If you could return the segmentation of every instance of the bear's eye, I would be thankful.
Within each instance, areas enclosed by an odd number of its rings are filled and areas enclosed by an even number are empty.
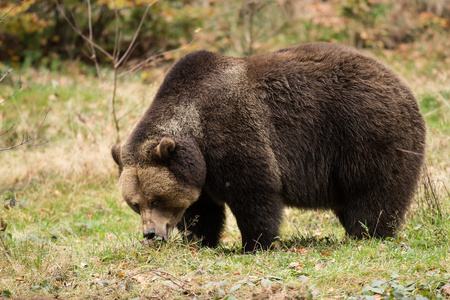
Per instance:
[[[154,207],[158,205],[159,201],[157,200],[155,200],[151,202],[151,206]]]
[[[140,213],[139,205],[137,204],[132,204],[130,205],[131,207],[136,213]]]

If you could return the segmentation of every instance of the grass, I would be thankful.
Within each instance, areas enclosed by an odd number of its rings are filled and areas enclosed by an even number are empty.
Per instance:
[[[24,208],[6,206],[0,212],[0,216],[9,224],[2,237],[5,246],[0,246],[0,294],[5,298],[57,295],[61,298],[88,299],[275,299],[295,298],[378,299],[384,297],[402,299],[402,295],[413,299],[442,299],[449,296],[442,287],[450,285],[450,177],[450,92],[448,84],[450,62],[434,62],[437,68],[418,68],[407,55],[386,52],[377,54],[406,78],[417,95],[428,124],[427,170],[406,223],[394,239],[356,241],[346,239],[337,218],[331,213],[287,209],[280,238],[272,250],[244,256],[240,250],[240,233],[230,212],[222,244],[216,249],[198,248],[196,244],[185,244],[176,236],[167,243],[150,247],[142,245],[140,218],[122,201],[117,184],[117,171],[109,152],[115,136],[109,109],[110,81],[99,82],[95,77],[87,76],[75,65],[67,64],[67,71],[59,74],[43,70],[26,70],[20,75],[24,87],[12,98],[0,105],[0,129],[16,123],[14,131],[0,139],[0,146],[16,142],[39,125],[48,106],[50,113],[39,135],[50,142],[38,147],[25,146],[0,153],[0,199],[16,199]],[[118,91],[118,104],[122,139],[126,136],[151,101],[160,78],[151,86],[143,84],[138,76],[120,80]],[[13,72],[7,83],[3,82],[0,97],[6,98],[17,86],[19,75]]]

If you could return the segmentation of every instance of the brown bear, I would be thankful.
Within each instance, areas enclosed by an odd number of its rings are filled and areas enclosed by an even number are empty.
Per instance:
[[[206,51],[195,51],[180,59],[167,74],[152,103],[133,130],[123,146],[112,146],[112,155],[119,168],[119,182],[123,198],[142,219],[144,237],[150,239],[156,236],[166,239],[168,231],[176,226],[189,238],[199,238],[203,245],[217,246],[224,225],[226,204],[232,210],[242,235],[242,244],[245,250],[269,247],[279,233],[283,208],[287,206],[309,209],[330,209],[337,215],[347,234],[356,237],[392,237],[403,220],[414,195],[424,160],[426,128],[417,103],[409,87],[392,71],[373,57],[343,46],[325,43],[310,43],[261,55],[239,58],[228,57]]]

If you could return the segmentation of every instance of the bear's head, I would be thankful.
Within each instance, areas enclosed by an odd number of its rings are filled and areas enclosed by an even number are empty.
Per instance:
[[[206,171],[206,165],[200,150],[191,140],[183,139],[176,142],[172,138],[165,137],[159,140],[155,139],[148,140],[138,146],[128,143],[121,147],[118,143],[112,146],[112,157],[119,167],[119,183],[122,196],[128,205],[141,216],[144,238],[149,239],[156,237],[167,239],[168,232],[180,222],[186,209],[198,199],[205,181]]]

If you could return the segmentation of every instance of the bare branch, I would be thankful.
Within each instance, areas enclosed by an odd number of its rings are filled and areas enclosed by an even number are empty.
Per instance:
[[[5,77],[12,71],[12,68],[11,68],[1,77],[0,82],[2,82]]]
[[[42,143],[35,144],[29,144],[30,143],[42,127],[48,114],[49,110],[48,108],[42,121],[37,129],[33,133],[30,137],[26,138],[25,139],[25,135],[20,143],[9,147],[1,148],[0,147],[0,151],[10,150],[17,147],[21,146],[25,144],[28,144],[32,146],[36,146],[41,145],[48,143],[48,140]],[[9,131],[11,128],[8,130]]]
[[[123,112],[122,116],[117,117],[117,119],[120,121],[121,120],[132,112],[141,105],[143,104],[146,99],[144,97],[142,100],[135,105],[130,109],[124,113]]]
[[[113,61],[114,65],[117,61],[118,56],[119,57],[120,50],[120,46],[119,27],[119,20],[118,11],[116,3],[116,1],[114,1],[114,5],[115,21],[115,40],[113,53],[113,57],[114,59]]]
[[[58,0],[56,2],[57,6],[61,13],[61,14],[71,28],[86,41],[91,45],[101,52],[110,59],[114,61],[114,57],[99,45],[92,41],[81,32],[69,19],[66,15]]]
[[[94,46],[92,45],[93,41],[92,19],[91,10],[91,4],[90,0],[87,0],[88,6],[88,13],[89,33],[89,37],[91,50],[92,54],[91,59],[93,60],[96,67],[97,73],[99,79],[102,80],[100,72],[100,70]]]
[[[0,103],[1,104],[5,102],[14,96],[22,87],[21,81],[19,81],[19,86],[12,94],[2,101]],[[10,73],[12,69],[9,69],[2,77],[0,80],[1,83],[5,77]]]
[[[11,127],[4,132],[0,134],[0,137],[6,134],[13,129],[16,124],[13,124]]]
[[[4,18],[14,9],[22,4],[25,0],[23,0],[13,6],[10,10],[5,13],[0,19],[0,23],[2,23]]]
[[[153,1],[147,5],[146,9],[141,19],[140,23],[138,27],[128,48],[124,54],[120,59],[114,66],[115,68],[119,66],[123,61],[130,53],[133,46],[140,31],[148,11],[152,5],[159,1],[160,0],[155,0]]]
[[[190,290],[185,287],[186,285],[189,286],[190,284],[189,282],[182,280],[171,274],[165,271],[163,271],[156,269],[150,269],[142,271],[141,271],[128,276],[124,278],[112,283],[111,285],[116,285],[124,281],[145,273],[152,273],[157,276],[163,279],[171,282],[176,286],[187,294],[191,295],[192,296],[197,296],[196,293]],[[104,286],[100,289],[104,289],[108,286]]]
[[[128,70],[125,71],[119,74],[118,77],[121,77],[129,73],[135,72],[136,71],[142,68],[147,64],[153,60],[159,57],[163,56],[167,54],[176,52],[188,48],[192,45],[195,40],[195,38],[193,38],[189,44],[181,46],[181,47],[171,50],[156,54],[149,57],[143,61],[137,64]]]
[[[117,82],[117,68],[114,68],[113,87],[111,102],[111,112],[113,119],[116,131],[116,143],[120,143],[120,133],[119,122],[117,118],[116,110],[115,105],[116,96]]]

